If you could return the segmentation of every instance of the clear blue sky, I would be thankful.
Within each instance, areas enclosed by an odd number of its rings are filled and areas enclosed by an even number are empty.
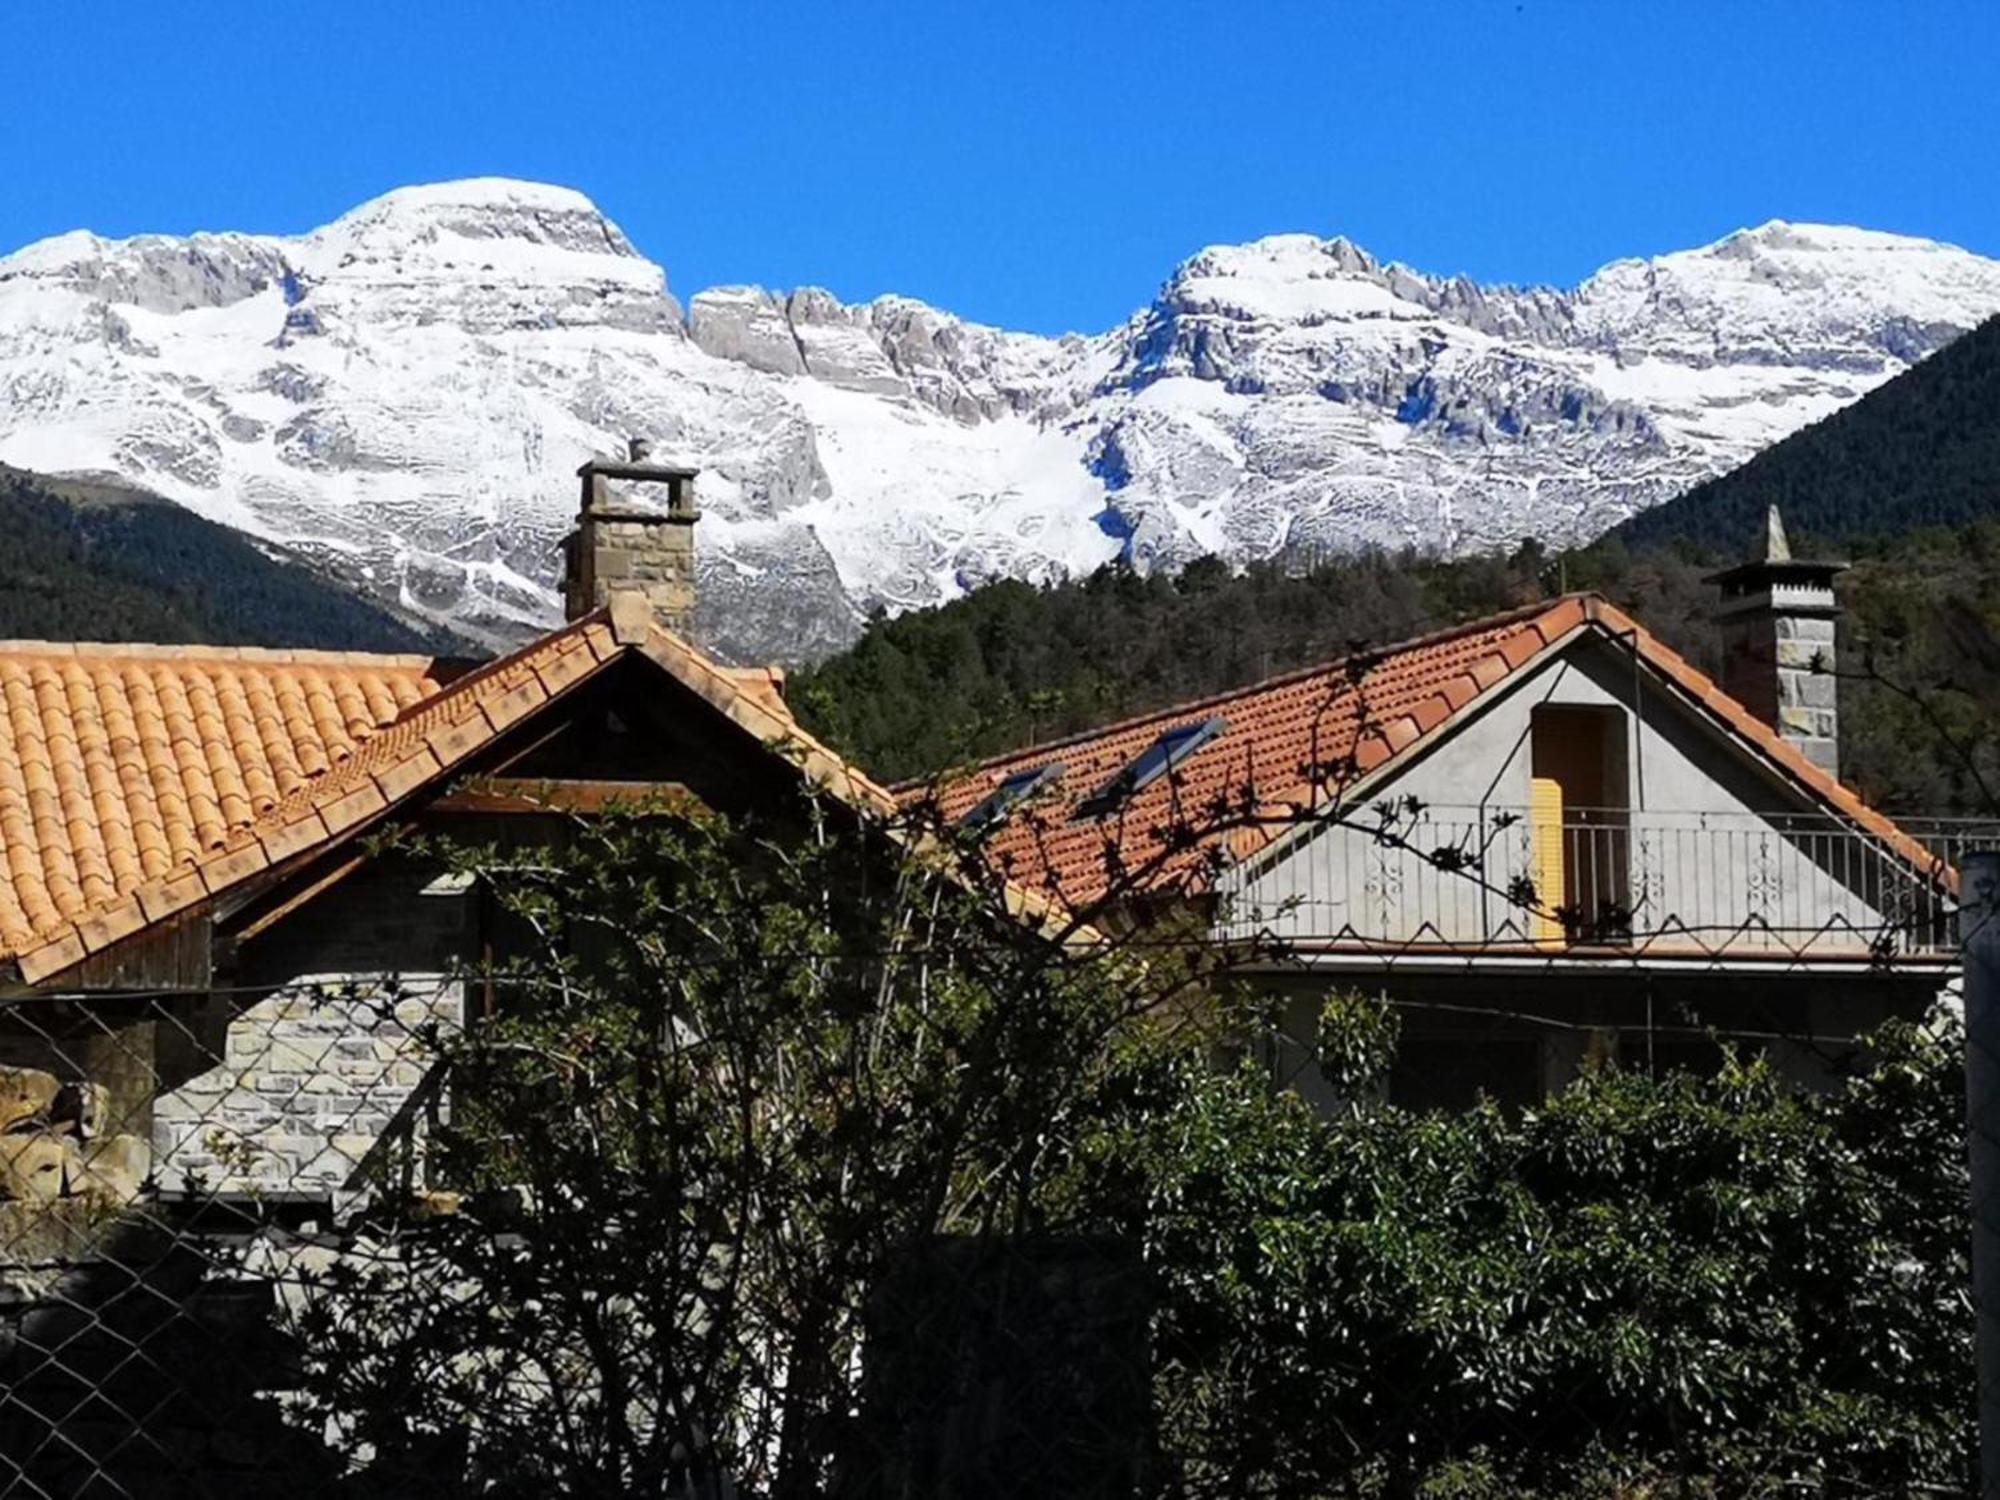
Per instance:
[[[0,61],[0,248],[82,225],[109,234],[218,228],[302,231],[396,184],[489,173],[547,179],[588,191],[684,293],[724,281],[826,285],[847,299],[901,290],[985,321],[1048,331],[1105,328],[1147,299],[1178,260],[1204,244],[1292,230],[1342,234],[1421,269],[1568,284],[1610,257],[1685,247],[1772,217],[1832,220],[1934,236],[2000,256],[2000,2],[1843,4],[1835,0],[1490,0],[1290,4],[1075,0],[1059,5],[717,1],[711,5],[340,0],[330,4],[27,3],[7,9]]]

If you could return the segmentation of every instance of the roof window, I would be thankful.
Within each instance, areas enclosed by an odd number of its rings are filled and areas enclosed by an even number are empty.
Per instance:
[[[1165,731],[1133,761],[1100,786],[1078,809],[1080,815],[1100,816],[1119,807],[1147,786],[1183,763],[1199,750],[1223,734],[1227,727],[1225,719],[1217,717],[1173,727]]]
[[[1042,789],[1060,778],[1064,770],[1063,762],[1052,762],[1041,766],[1013,773],[1004,779],[996,789],[963,816],[958,825],[962,831],[983,832],[1005,821],[1016,808]]]

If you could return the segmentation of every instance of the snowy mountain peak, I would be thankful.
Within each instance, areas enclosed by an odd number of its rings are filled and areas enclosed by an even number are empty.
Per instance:
[[[1988,305],[1996,263],[1942,242],[1863,229],[1772,220],[1701,247],[1646,259],[1616,261],[1586,281],[1576,294],[1579,327],[1599,342],[1620,342],[1643,335],[1665,355],[1686,360],[1802,358],[1814,364],[1866,369],[1922,357],[1976,320]]]
[[[523,179],[487,176],[401,186],[370,200],[338,218],[335,223],[398,215],[447,217],[459,213],[540,213],[603,218],[598,208],[586,194],[569,187]]]
[[[0,301],[12,300],[23,307],[37,295],[63,291],[99,307],[127,305],[154,312],[171,313],[228,305],[265,288],[282,269],[283,254],[278,241],[244,234],[146,235],[110,240],[85,231],[75,231],[34,243],[0,260]],[[39,309],[45,314],[55,309],[52,303]]]
[[[1963,252],[1952,246],[1935,240],[1849,226],[1809,222],[1796,222],[1773,218],[1755,227],[1737,230],[1704,248],[1719,255],[1745,254],[1745,247],[1783,251],[1802,251],[1848,255],[1854,254]]]
[[[1216,277],[1231,277],[1260,281],[1301,281],[1375,272],[1379,266],[1368,252],[1342,236],[1325,238],[1303,233],[1288,233],[1262,237],[1242,244],[1208,246],[1182,263],[1169,284]]]
[[[1689,251],[1612,263],[1572,290],[1487,286],[1382,260],[1349,240],[1291,233],[1203,249],[1174,269],[1148,304],[1111,331],[1054,339],[979,325],[905,296],[849,305],[822,289],[713,288],[679,309],[660,270],[582,193],[541,184],[489,178],[397,189],[306,235],[57,236],[0,259],[0,460],[41,471],[112,471],[218,519],[313,554],[367,588],[496,640],[548,621],[577,462],[642,435],[663,455],[702,466],[702,628],[720,648],[747,657],[807,658],[850,638],[866,608],[924,605],[995,577],[1048,578],[1124,555],[1167,565],[1210,550],[1235,559],[1365,545],[1459,548],[1584,538],[1711,475],[1868,390],[2000,308],[2000,265],[1946,244],[1837,226],[1770,222]]]
[[[375,248],[399,259],[421,258],[440,265],[471,261],[475,269],[499,255],[517,268],[540,253],[639,260],[639,254],[620,230],[585,195],[569,189],[502,178],[477,178],[397,189],[361,205],[308,238],[331,253],[358,253]]]
[[[623,328],[676,337],[681,316],[660,267],[642,257],[623,234],[586,196],[568,189],[498,178],[479,178],[400,189],[376,198],[286,247],[296,272],[286,335],[354,334],[357,319],[428,325],[446,321],[468,333],[487,334],[547,326]]]

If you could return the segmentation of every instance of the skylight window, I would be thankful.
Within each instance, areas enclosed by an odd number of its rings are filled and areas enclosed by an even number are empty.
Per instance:
[[[1064,769],[1062,762],[1053,762],[1038,767],[1013,773],[1003,780],[995,790],[964,815],[959,824],[961,829],[970,832],[984,831],[1005,821],[1015,809],[1039,791],[1060,778]]]
[[[1227,722],[1220,717],[1173,727],[1165,731],[1133,761],[1100,786],[1078,809],[1082,815],[1101,815],[1118,808],[1147,786],[1173,770],[1226,731]]]

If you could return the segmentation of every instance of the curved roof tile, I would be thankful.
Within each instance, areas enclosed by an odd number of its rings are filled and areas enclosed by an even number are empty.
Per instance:
[[[420,656],[221,648],[13,641],[0,644],[0,955],[12,953],[216,849],[392,723],[408,708],[436,696],[443,687],[435,660]]]
[[[1708,713],[1799,789],[1921,865],[1934,862],[1923,846],[1746,710],[1627,615],[1596,595],[1567,596],[1005,755],[938,782],[907,783],[895,790],[906,805],[934,796],[941,819],[953,824],[1010,775],[1041,764],[1061,763],[1061,776],[1025,810],[994,831],[984,847],[991,863],[1012,880],[1081,910],[1141,890],[1194,885],[1219,854],[1244,858],[1282,836],[1302,808],[1319,806],[1398,757],[1415,753],[1460,712],[1586,628],[1631,647],[1693,706]],[[1078,810],[1091,791],[1134,760],[1165,728],[1210,715],[1227,719],[1228,733],[1131,798],[1114,816],[1091,817]]]

